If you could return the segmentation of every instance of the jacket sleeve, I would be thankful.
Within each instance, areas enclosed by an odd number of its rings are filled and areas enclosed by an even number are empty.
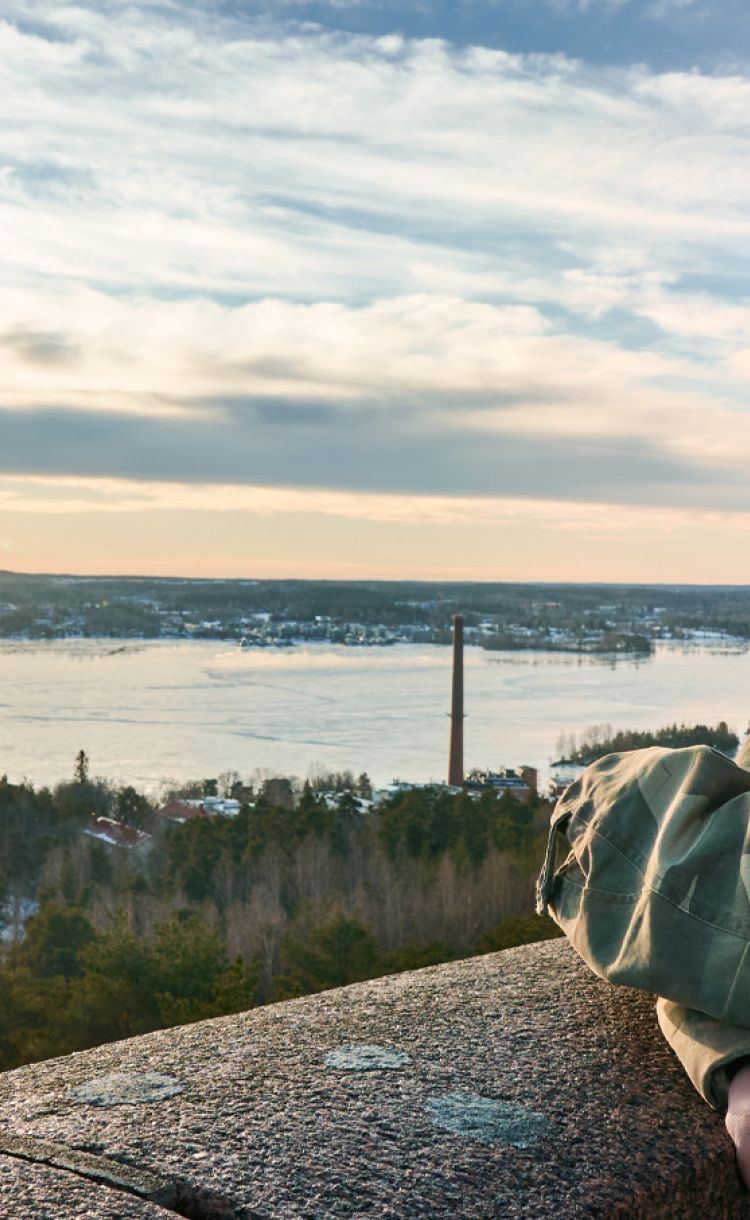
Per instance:
[[[685,1007],[670,1000],[659,997],[656,1005],[658,1021],[662,1032],[680,1061],[695,1088],[709,1105],[723,1114],[727,1110],[729,1084],[733,1074],[744,1060],[750,1060],[750,1028],[724,1023],[695,1009]]]

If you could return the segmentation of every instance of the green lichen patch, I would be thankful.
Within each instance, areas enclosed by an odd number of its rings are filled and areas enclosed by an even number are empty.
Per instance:
[[[544,1115],[522,1106],[472,1094],[457,1093],[427,1098],[425,1107],[435,1126],[451,1132],[486,1144],[505,1143],[518,1148],[526,1148],[553,1131],[556,1125]]]
[[[183,1091],[184,1085],[173,1076],[155,1072],[144,1072],[140,1073],[114,1073],[93,1078],[78,1086],[69,1088],[66,1093],[66,1098],[77,1104],[101,1106],[134,1105],[159,1101],[170,1097]]]
[[[394,1048],[384,1046],[364,1044],[357,1044],[334,1049],[324,1056],[324,1061],[327,1066],[340,1070],[353,1071],[392,1070],[402,1068],[411,1062],[410,1056],[404,1052]]]

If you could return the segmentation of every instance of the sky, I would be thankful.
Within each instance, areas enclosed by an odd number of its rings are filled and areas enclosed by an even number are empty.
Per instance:
[[[0,26],[0,235],[0,569],[200,576],[748,583],[750,563],[750,25],[737,0],[134,0],[5,0]]]

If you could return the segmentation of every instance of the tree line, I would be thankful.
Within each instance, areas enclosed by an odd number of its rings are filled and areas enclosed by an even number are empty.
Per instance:
[[[614,730],[611,724],[595,725],[583,730],[579,737],[572,733],[562,734],[557,741],[557,751],[559,760],[584,764],[589,763],[608,754],[630,751],[656,745],[668,748],[680,748],[697,745],[707,745],[732,757],[739,745],[739,738],[722,719],[717,726],[676,724],[668,725],[654,731],[642,730]]]
[[[0,900],[3,904],[6,940],[0,950],[0,1069],[158,1028],[556,934],[554,924],[533,914],[533,886],[543,851],[550,805],[537,797],[524,805],[511,796],[455,794],[439,786],[405,790],[371,809],[364,802],[368,778],[325,774],[302,786],[277,778],[263,781],[234,818],[197,818],[176,826],[163,823],[146,797],[131,787],[117,788],[90,777],[86,755],[78,755],[73,780],[50,791],[0,778]],[[84,835],[92,811],[118,815],[153,835],[147,850],[127,850]],[[237,782],[228,776],[185,787],[218,790]]]

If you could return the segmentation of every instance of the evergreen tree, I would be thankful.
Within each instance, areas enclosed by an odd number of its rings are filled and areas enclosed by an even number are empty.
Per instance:
[[[81,785],[87,785],[89,782],[89,760],[87,755],[82,748],[76,756],[74,767],[74,783]]]
[[[48,978],[56,974],[68,979],[81,975],[82,970],[80,955],[85,946],[93,939],[94,931],[83,911],[56,903],[48,903],[28,920],[24,941],[11,951],[11,964],[26,967],[35,977]]]
[[[376,976],[383,968],[376,940],[365,926],[340,912],[326,923],[305,936],[288,934],[283,941],[283,957],[285,970],[277,985],[277,994],[279,998],[316,992]]]
[[[132,786],[125,786],[117,791],[115,798],[115,817],[131,826],[142,828],[149,823],[153,813],[152,807],[149,801]]]

